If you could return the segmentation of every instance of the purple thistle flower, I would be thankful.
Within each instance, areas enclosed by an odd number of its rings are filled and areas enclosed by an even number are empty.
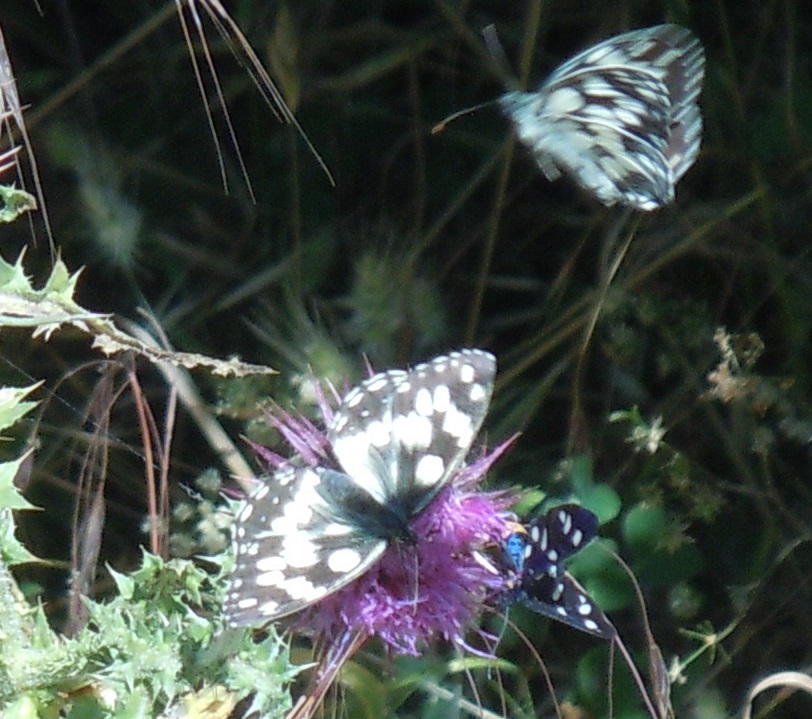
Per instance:
[[[466,460],[488,409],[496,368],[495,358],[485,351],[469,349],[441,356],[407,371],[392,370],[372,376],[346,394],[334,409],[321,387],[316,394],[327,431],[308,420],[276,407],[269,420],[296,453],[291,462],[269,449],[255,446],[258,455],[270,466],[272,477],[247,498],[234,522],[237,559],[226,598],[226,614],[231,624],[255,624],[301,612],[297,625],[309,628],[319,645],[353,647],[369,637],[378,637],[391,652],[417,656],[429,642],[439,637],[465,647],[465,635],[478,624],[481,612],[505,593],[513,577],[490,562],[486,553],[500,550],[511,516],[506,509],[514,500],[504,492],[481,492],[480,481],[513,440],[467,464]]]
[[[377,635],[392,652],[417,656],[425,644],[439,637],[465,647],[464,635],[476,625],[484,608],[507,589],[507,579],[488,562],[480,551],[501,544],[506,525],[506,505],[513,501],[498,493],[475,493],[450,486],[442,492],[411,525],[416,541],[415,545],[397,544],[388,548],[379,562],[359,579],[308,609],[300,621],[327,642],[336,641],[347,632],[360,631],[370,637]]]
[[[489,562],[482,552],[500,546],[513,516],[506,510],[516,499],[505,492],[480,492],[478,487],[488,470],[514,441],[515,436],[470,464],[460,467],[445,489],[423,510],[410,526],[415,543],[393,543],[375,566],[352,583],[308,608],[297,621],[297,625],[310,629],[317,641],[333,643],[358,633],[368,638],[377,635],[392,652],[417,656],[427,642],[438,637],[465,647],[464,635],[477,624],[482,611],[507,590],[509,579]],[[332,455],[327,435],[308,420],[276,408],[269,420],[307,465],[340,469]],[[276,470],[287,463],[280,456],[261,446],[253,445],[256,452]],[[318,405],[326,421],[334,412],[321,392]]]

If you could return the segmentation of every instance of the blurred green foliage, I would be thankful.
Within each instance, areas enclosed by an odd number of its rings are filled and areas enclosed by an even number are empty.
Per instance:
[[[273,445],[278,439],[260,426],[267,398],[304,411],[313,405],[309,369],[340,387],[364,374],[364,354],[376,368],[409,363],[464,344],[493,349],[501,364],[486,437],[492,444],[517,431],[523,432],[511,452],[494,471],[493,485],[541,488],[544,498],[577,497],[604,521],[600,534],[631,565],[666,662],[711,647],[682,630],[702,628],[703,637],[724,632],[723,653],[702,652],[674,688],[676,714],[733,712],[750,684],[773,670],[808,666],[811,660],[809,529],[812,522],[809,440],[812,438],[812,20],[804,3],[700,3],[699,0],[485,3],[378,0],[370,3],[236,0],[227,6],[279,83],[337,182],[333,187],[294,129],[277,123],[213,26],[206,26],[256,200],[253,204],[220,112],[214,114],[229,179],[229,194],[221,186],[216,155],[172,3],[43,3],[44,16],[31,0],[4,0],[0,16],[39,163],[55,236],[67,265],[87,265],[78,287],[81,305],[141,322],[137,307],[148,307],[173,347],[217,356],[239,356],[281,370],[258,383],[194,378],[213,416],[215,407],[231,436],[246,432]],[[506,81],[532,86],[575,51],[621,30],[669,21],[689,27],[707,50],[704,150],[677,189],[677,203],[645,217],[626,218],[591,201],[566,179],[548,184],[496,109],[484,109],[431,136],[430,129],[450,113],[503,92]],[[120,401],[107,407],[108,423],[88,412],[99,379],[97,357],[77,338],[33,343],[28,335],[3,332],[0,385],[27,384],[42,378],[52,396],[18,443],[37,447],[26,495],[46,509],[21,527],[28,549],[58,563],[33,569],[20,578],[41,588],[52,622],[64,622],[68,547],[80,520],[71,509],[83,490],[79,477],[86,451],[101,433],[111,441],[102,560],[121,572],[140,564],[143,518],[150,512],[134,401],[117,383]],[[519,612],[516,621],[547,661],[557,694],[600,715],[607,710],[607,647]],[[509,630],[499,644],[498,655],[521,669],[500,690],[492,672],[473,673],[485,706],[551,712],[549,692],[538,667]],[[626,575],[591,549],[572,568],[600,599],[633,649],[643,649],[639,606]],[[171,505],[186,503],[196,477],[214,469],[227,475],[190,414],[181,410],[174,426],[169,492]],[[431,716],[433,705],[454,701],[466,681],[448,670],[442,652],[407,671],[421,690],[398,704],[400,716]],[[621,669],[614,671],[615,717],[638,716],[642,705]],[[163,418],[166,382],[154,369],[136,365],[145,398]],[[518,79],[503,78],[479,33],[493,22]],[[31,241],[25,221],[0,228],[3,258]],[[188,512],[176,524],[184,554],[198,545],[202,531]],[[51,261],[41,233],[27,256],[43,278]],[[773,713],[796,717],[805,700],[788,698]],[[632,238],[617,274],[607,281],[617,247]],[[452,687],[451,700],[425,690],[426,682]],[[110,582],[100,569],[91,591],[103,596]],[[374,652],[357,660],[378,669]]]

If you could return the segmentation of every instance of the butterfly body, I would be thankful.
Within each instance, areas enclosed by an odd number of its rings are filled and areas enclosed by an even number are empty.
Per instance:
[[[534,92],[508,92],[498,100],[502,110],[513,120],[519,139],[529,147],[547,179],[553,180],[566,173],[608,207],[618,203],[647,212],[674,201],[674,185],[697,159],[703,123],[697,102],[704,73],[704,53],[697,39],[687,29],[672,25],[663,25],[630,32],[608,39],[572,58],[558,69]]]
[[[506,604],[519,603],[536,612],[580,630],[605,639],[616,637],[616,630],[608,619],[580,585],[564,568],[564,561],[589,543],[597,533],[598,523],[597,517],[587,509],[573,504],[568,504],[557,507],[527,523],[504,539],[503,549],[510,568],[515,574],[514,586],[506,597]]]
[[[226,598],[226,616],[233,625],[265,622],[296,612],[339,590],[369,570],[391,545],[416,543],[410,526],[443,490],[468,453],[487,412],[495,373],[495,357],[481,350],[461,350],[414,367],[410,371],[392,370],[370,377],[348,393],[334,413],[325,434],[330,455],[323,466],[286,465],[248,499],[236,516],[234,537],[237,559]]]

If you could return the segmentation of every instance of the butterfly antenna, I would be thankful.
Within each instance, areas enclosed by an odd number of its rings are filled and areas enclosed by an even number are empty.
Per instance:
[[[471,114],[486,107],[496,104],[497,100],[492,100],[460,110],[450,115],[432,127],[430,133],[432,136],[443,132],[450,123],[463,116]]]
[[[506,55],[497,36],[495,26],[491,24],[485,27],[482,32],[488,52],[493,59],[500,74],[505,78],[511,78],[512,74]],[[444,131],[447,126],[459,118],[473,113],[483,108],[499,103],[498,98],[457,111],[432,127],[430,132],[432,136]]]

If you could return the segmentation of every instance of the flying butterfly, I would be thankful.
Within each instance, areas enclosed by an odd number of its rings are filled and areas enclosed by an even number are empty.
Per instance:
[[[544,175],[551,181],[566,173],[607,207],[618,203],[637,210],[650,211],[674,201],[675,185],[696,160],[701,141],[702,121],[698,100],[704,75],[704,52],[698,40],[687,28],[666,24],[617,35],[587,49],[562,65],[533,92],[508,92],[498,99],[500,107],[513,121],[519,139],[530,148]]]
[[[582,631],[607,640],[617,637],[616,629],[590,596],[564,568],[564,561],[588,544],[597,533],[598,519],[592,512],[576,504],[566,504],[554,508],[526,524],[516,525],[503,542],[503,552],[514,578],[514,585],[503,599],[507,605],[519,603],[538,613]]]
[[[236,516],[234,530],[236,560],[225,602],[226,616],[231,624],[263,623],[294,613],[337,591],[369,570],[392,543],[415,543],[409,526],[449,483],[469,451],[486,414],[490,400],[496,368],[494,356],[482,350],[468,349],[435,358],[408,371],[390,370],[367,379],[345,396],[327,426],[331,466],[286,465],[249,497]]]

